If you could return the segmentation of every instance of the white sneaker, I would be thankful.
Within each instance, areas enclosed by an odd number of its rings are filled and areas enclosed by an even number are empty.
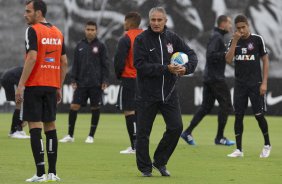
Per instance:
[[[24,131],[17,131],[12,134],[10,134],[11,139],[12,138],[21,139],[27,139],[31,137],[27,135],[26,134]]]
[[[265,158],[269,157],[271,150],[272,147],[269,145],[264,145],[263,149],[260,155],[260,158]]]
[[[229,157],[233,157],[234,158],[239,157],[243,157],[244,156],[243,152],[238,149],[237,149],[235,150],[234,151],[234,152],[230,154],[226,155]]]
[[[74,142],[74,138],[69,135],[66,135],[65,137],[59,140],[59,142],[65,143],[68,142]]]
[[[47,181],[49,182],[52,181],[59,181],[62,180],[58,177],[59,176],[54,174],[54,173],[49,173],[47,177]]]
[[[40,177],[35,174],[34,176],[28,179],[26,179],[26,182],[46,182],[47,180],[46,175],[44,174],[41,176]]]
[[[93,143],[94,142],[94,138],[90,136],[88,136],[85,141],[85,143]]]
[[[131,148],[133,147],[128,147],[127,149],[120,151],[120,154],[135,154],[136,152],[136,150],[134,149]]]

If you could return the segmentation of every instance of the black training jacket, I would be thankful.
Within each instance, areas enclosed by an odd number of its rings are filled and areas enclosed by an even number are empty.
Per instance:
[[[206,63],[204,73],[204,81],[206,82],[210,82],[221,81],[225,79],[225,75],[224,74],[226,65],[225,54],[227,49],[224,42],[224,35],[228,32],[215,27],[214,30],[211,36],[207,45],[206,59]]]
[[[102,83],[108,83],[109,73],[109,65],[106,48],[104,44],[100,42],[96,37],[90,44],[86,39],[81,40],[77,45],[74,52],[74,58],[71,75],[72,82],[77,83],[78,87],[100,87]]]
[[[134,65],[137,70],[137,100],[156,101],[162,101],[164,102],[174,85],[177,77],[173,74],[169,72],[167,67],[170,63],[170,59],[173,53],[178,52],[183,52],[187,54],[189,59],[189,62],[185,64],[186,70],[186,74],[190,74],[193,73],[197,65],[198,61],[197,57],[194,51],[179,37],[173,32],[169,31],[165,28],[162,33],[156,33],[152,31],[150,27],[142,33],[136,37],[134,44]],[[172,97],[176,95],[175,89],[171,96]]]

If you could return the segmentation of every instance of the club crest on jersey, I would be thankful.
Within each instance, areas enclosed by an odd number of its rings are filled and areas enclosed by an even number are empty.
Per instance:
[[[254,48],[253,43],[249,43],[248,46],[248,50],[253,50]]]
[[[94,54],[98,53],[99,50],[97,46],[96,46],[94,47],[93,47],[92,51],[94,52],[92,53],[96,53]]]
[[[173,45],[170,43],[168,43],[167,46],[168,53],[171,54],[173,53]]]

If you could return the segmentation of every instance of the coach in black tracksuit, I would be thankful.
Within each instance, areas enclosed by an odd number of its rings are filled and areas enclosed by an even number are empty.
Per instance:
[[[136,37],[134,44],[134,65],[137,70],[137,140],[136,149],[137,165],[143,176],[152,176],[152,167],[160,171],[162,176],[169,176],[170,174],[166,169],[166,165],[177,144],[183,128],[180,107],[177,93],[174,89],[169,99],[168,97],[176,81],[176,74],[181,75],[193,73],[197,64],[197,57],[193,50],[188,47],[176,34],[169,31],[165,28],[166,20],[166,11],[161,7],[151,8],[149,13],[150,25],[148,29]],[[149,153],[149,138],[154,120],[158,111],[160,111],[166,124],[166,130],[154,154],[154,159],[153,166]],[[173,53],[178,52],[179,51],[186,53],[189,57],[189,62],[183,66],[175,66],[170,63],[170,59]]]
[[[230,17],[224,15],[220,15],[217,20],[218,27],[214,28],[214,30],[211,36],[207,45],[206,59],[206,63],[204,72],[203,95],[203,101],[201,106],[195,114],[191,121],[189,127],[180,135],[187,143],[191,145],[195,145],[194,138],[193,140],[192,133],[193,129],[198,125],[205,115],[209,113],[214,106],[216,99],[219,103],[218,122],[218,127],[217,134],[215,138],[215,144],[220,145],[225,145],[229,146],[234,144],[235,142],[227,139],[224,135],[224,129],[227,121],[228,115],[232,110],[231,96],[230,93],[229,88],[225,80],[225,76],[224,74],[226,65],[225,56],[226,48],[224,40],[224,35],[230,31],[231,31],[232,26]]]

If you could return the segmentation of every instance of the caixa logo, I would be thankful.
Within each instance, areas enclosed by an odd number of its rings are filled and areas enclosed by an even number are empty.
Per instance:
[[[48,57],[44,59],[46,62],[55,62],[55,58],[49,57]]]

